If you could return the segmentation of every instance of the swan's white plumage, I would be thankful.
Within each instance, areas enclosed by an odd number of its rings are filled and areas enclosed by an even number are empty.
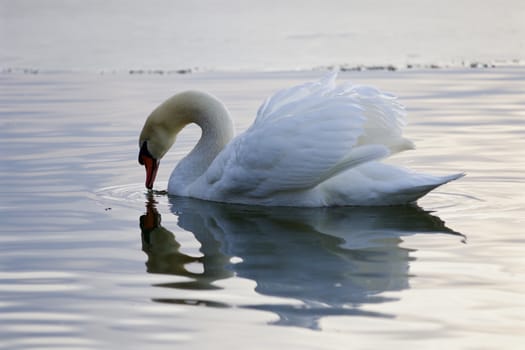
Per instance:
[[[188,178],[195,155],[190,155],[177,166],[170,179],[168,189],[170,194],[227,202],[268,205],[319,206],[342,205],[388,205],[412,202],[436,187],[461,176],[437,177],[419,174],[378,162],[382,158],[393,153],[412,148],[413,144],[402,136],[402,128],[405,123],[405,110],[395,97],[370,87],[343,84],[338,87],[335,83],[336,74],[330,74],[321,80],[282,90],[267,99],[259,109],[253,125],[243,133],[232,140],[221,150],[209,150],[217,154],[206,170]],[[220,129],[221,125],[211,126]],[[165,118],[177,118],[173,115]],[[206,133],[203,127],[203,139]]]

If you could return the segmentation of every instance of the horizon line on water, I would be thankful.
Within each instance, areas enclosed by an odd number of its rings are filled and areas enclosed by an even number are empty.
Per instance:
[[[460,62],[438,63],[408,63],[399,65],[393,64],[357,64],[353,65],[349,64],[332,64],[307,67],[271,68],[272,67],[254,68],[187,67],[183,68],[108,68],[104,69],[90,68],[70,68],[66,69],[54,68],[18,67],[0,67],[0,74],[73,74],[77,73],[106,74],[152,75],[163,75],[203,73],[219,73],[266,72],[270,73],[287,72],[331,71],[336,70],[341,72],[354,71],[352,72],[369,71],[388,71],[392,72],[396,71],[439,70],[474,69],[520,68],[525,66],[525,59],[510,59],[508,60],[478,61],[477,60],[471,61],[464,60]]]

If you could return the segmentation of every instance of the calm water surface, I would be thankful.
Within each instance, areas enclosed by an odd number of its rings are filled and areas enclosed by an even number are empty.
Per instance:
[[[422,199],[417,207],[302,209],[261,208],[219,204],[146,193],[143,188],[144,170],[137,163],[137,137],[145,117],[158,103],[181,89],[204,89],[220,97],[230,109],[240,132],[250,124],[258,105],[271,91],[321,76],[320,72],[272,73],[207,73],[190,75],[60,74],[0,74],[0,141],[2,153],[0,185],[0,347],[11,349],[111,349],[115,348],[256,349],[280,348],[303,349],[376,349],[381,346],[403,346],[407,348],[518,349],[525,347],[525,211],[525,72],[524,68],[494,70],[379,72],[343,73],[339,79],[375,85],[398,95],[410,112],[406,135],[419,147],[390,161],[424,171],[439,173],[466,172],[469,176],[445,186]],[[186,129],[160,167],[158,189],[163,190],[173,165],[190,149],[200,134],[198,128]]]

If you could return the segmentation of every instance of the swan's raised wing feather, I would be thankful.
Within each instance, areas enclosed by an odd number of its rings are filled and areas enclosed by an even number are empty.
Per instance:
[[[377,90],[356,87],[348,84],[339,87],[335,86],[335,73],[317,82],[302,85],[277,92],[260,107],[255,122],[247,131],[236,138],[219,154],[206,173],[208,183],[217,191],[224,193],[239,193],[256,197],[268,196],[277,192],[290,191],[311,188],[351,167],[388,155],[391,143],[401,138],[402,115],[391,97],[384,96]],[[383,102],[384,106],[370,109],[370,105],[377,100]],[[393,126],[399,127],[393,131],[381,130]]]
[[[265,123],[288,117],[299,110],[306,111],[312,106],[320,103],[319,98],[333,91],[335,87],[335,83],[336,73],[328,74],[319,81],[306,83],[298,86],[281,90],[275,93],[264,102],[258,110],[254,126]]]
[[[387,146],[392,153],[414,148],[414,144],[410,140],[403,138],[402,134],[403,128],[406,124],[406,114],[405,107],[397,101],[397,97],[380,91],[372,87],[366,86],[354,86],[347,84],[343,84],[340,89],[352,93],[355,98],[363,109],[366,120],[364,127],[364,131],[359,140],[359,144],[368,144],[381,143]]]

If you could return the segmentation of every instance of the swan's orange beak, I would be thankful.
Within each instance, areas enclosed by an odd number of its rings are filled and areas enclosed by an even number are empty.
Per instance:
[[[154,182],[160,162],[151,155],[147,148],[147,142],[144,142],[141,148],[139,155],[138,160],[140,164],[145,166],[146,172],[146,179],[145,184],[146,188],[152,190]]]

